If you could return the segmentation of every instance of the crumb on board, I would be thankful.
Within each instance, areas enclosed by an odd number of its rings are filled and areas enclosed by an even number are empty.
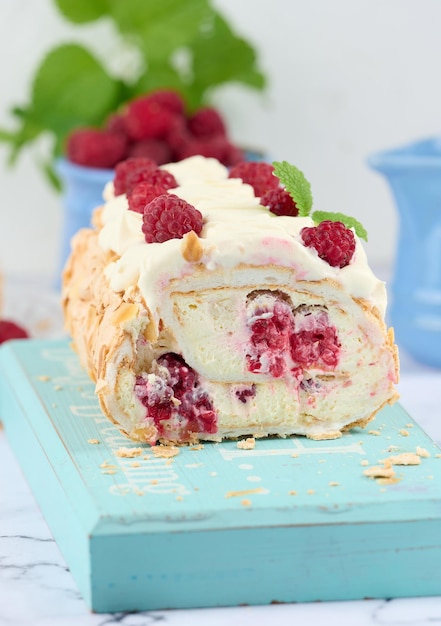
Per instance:
[[[179,453],[179,448],[175,446],[160,445],[156,445],[151,448],[154,456],[157,458],[164,458],[168,459],[178,455]]]
[[[414,424],[412,423],[407,423],[406,426],[406,428],[413,428],[414,426]]]
[[[177,501],[183,501],[183,497],[181,495],[177,495],[176,498]]]
[[[245,507],[249,507],[253,504],[252,503],[250,499],[245,499],[245,498],[241,500],[241,505]]]
[[[100,468],[115,469],[118,467],[116,465],[112,464],[111,464],[106,460],[100,464]]]
[[[122,446],[115,451],[115,455],[118,457],[123,458],[132,458],[140,456],[143,452],[143,449],[140,447],[135,447],[131,448]]]
[[[92,439],[88,439],[87,442],[88,444],[95,445],[99,444],[101,442],[97,439],[91,438]]]
[[[381,461],[385,466],[398,465],[402,465],[406,466],[411,465],[419,465],[421,462],[421,457],[416,454],[412,452],[407,452],[391,456],[386,458]]]
[[[310,490],[307,490],[307,494],[310,495],[312,495],[316,492],[312,489],[308,489]]]
[[[439,453],[435,455],[435,458],[441,458],[441,453]]]
[[[241,440],[237,442],[237,448],[239,449],[246,450],[250,450],[255,448],[255,442],[256,444],[254,437],[248,437],[247,439]]]
[[[370,467],[363,471],[363,474],[368,477],[376,479],[381,478],[391,478],[396,476],[395,472],[391,466],[377,465]]]
[[[47,375],[41,375],[37,377],[38,380],[42,382],[47,382],[51,380],[51,377]]]
[[[399,432],[400,435],[404,437],[408,437],[409,435],[409,431],[405,429],[400,429]]]
[[[265,490],[261,487],[257,487],[259,488],[250,489],[235,491],[229,491],[225,494],[225,498],[238,497],[254,494],[263,493]]]
[[[369,461],[367,459],[363,459],[360,463],[361,466],[367,466],[369,465]]]
[[[401,481],[403,479],[402,478],[395,476],[388,478],[378,478],[376,482],[381,485],[388,485],[395,484]]]
[[[141,466],[141,464],[137,461],[130,463],[130,465],[131,467],[136,468]]]
[[[101,473],[104,474],[110,474],[108,475],[114,474],[116,473],[116,469],[108,468],[107,469],[103,469]]]
[[[295,490],[290,490],[288,493],[288,495],[292,496],[296,496],[298,492]]]
[[[335,487],[340,486],[340,483],[335,481],[331,481],[327,484],[331,487]]]
[[[293,458],[298,458],[298,453],[294,452],[291,454],[292,459]]]
[[[200,450],[204,449],[204,445],[200,443],[201,444],[194,445],[190,447],[190,450],[195,450],[193,451]]]
[[[416,453],[419,457],[426,458],[430,458],[431,455],[429,451],[423,447],[417,446],[416,449]]]
[[[62,390],[62,386],[60,385],[55,385],[53,389],[55,390],[53,391],[60,391]]]
[[[369,436],[370,435],[379,436],[381,435],[381,431],[379,430],[372,429],[368,431]]]

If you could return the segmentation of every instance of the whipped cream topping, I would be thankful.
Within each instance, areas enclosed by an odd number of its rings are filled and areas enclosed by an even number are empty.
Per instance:
[[[327,278],[339,283],[353,298],[363,298],[375,306],[384,318],[386,307],[386,284],[377,278],[369,267],[364,249],[357,235],[355,252],[350,264],[343,268],[333,267],[318,257],[316,250],[304,246],[299,233],[303,227],[314,225],[309,217],[276,216],[260,204],[251,186],[243,183],[241,179],[229,179],[227,169],[215,159],[194,156],[177,163],[168,164],[162,167],[175,177],[179,187],[169,190],[194,206],[204,215],[204,226],[199,238],[203,248],[203,255],[198,263],[205,265],[207,271],[233,268],[241,264],[259,267],[274,265],[294,269],[298,280],[318,281]],[[185,260],[181,253],[182,239],[172,239],[163,243],[146,243],[142,231],[142,215],[128,209],[126,195],[114,196],[113,183],[108,183],[104,191],[105,204],[102,213],[103,226],[99,234],[99,244],[103,249],[115,252],[120,257],[106,268],[106,275],[114,292],[125,291],[136,283],[154,317],[158,316],[162,300],[167,297],[170,280],[191,274],[195,264]]]

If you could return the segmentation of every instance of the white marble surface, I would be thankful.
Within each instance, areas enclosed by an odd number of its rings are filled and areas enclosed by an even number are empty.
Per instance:
[[[262,626],[270,623],[284,625],[320,624],[346,626],[431,626],[441,622],[441,597],[370,600],[352,602],[318,603],[177,611],[156,611],[136,613],[100,615],[92,614],[85,605],[9,446],[4,432],[0,430],[0,626],[103,626],[118,624],[128,626],[148,626],[159,623],[169,626],[198,626],[243,625]],[[441,444],[441,371],[417,364],[402,354],[401,402],[406,409],[437,442]],[[4,314],[28,325],[34,336],[62,336],[57,295],[41,288],[41,283],[17,282],[6,284]]]

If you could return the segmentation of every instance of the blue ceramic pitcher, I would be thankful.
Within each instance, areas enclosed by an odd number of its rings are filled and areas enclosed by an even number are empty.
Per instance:
[[[103,189],[106,183],[113,179],[114,173],[113,169],[102,169],[79,166],[61,158],[57,163],[56,169],[62,183],[63,189],[62,201],[64,210],[63,215],[60,260],[60,273],[70,253],[70,242],[72,237],[79,229],[90,226],[92,210],[103,203]]]
[[[399,216],[399,227],[394,272],[391,284],[390,323],[394,326],[397,343],[416,359],[431,366],[441,367],[441,138],[430,138],[395,149],[374,154],[367,160],[370,166],[385,176],[392,191]]]

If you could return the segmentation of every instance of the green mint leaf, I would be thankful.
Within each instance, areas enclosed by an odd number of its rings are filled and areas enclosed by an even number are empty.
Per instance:
[[[108,6],[109,4],[108,0],[75,0],[73,3],[72,0],[55,0],[55,3],[59,10],[66,19],[76,24],[81,24],[97,20],[107,14],[109,10]]]
[[[32,99],[29,108],[29,118],[33,123],[53,132],[57,142],[61,145],[63,139],[73,128],[81,126],[100,126],[117,105],[120,88],[119,82],[110,77],[100,63],[85,49],[78,45],[71,44],[58,47],[48,54],[38,69],[32,88]]]
[[[312,207],[313,201],[310,184],[306,179],[303,173],[296,167],[286,161],[278,162],[273,162],[274,169],[274,173],[279,179],[296,204],[299,211],[299,216],[304,217],[309,215]]]
[[[319,224],[321,222],[325,220],[338,221],[342,222],[346,227],[354,229],[358,237],[368,242],[368,237],[367,232],[360,222],[354,218],[338,212],[334,213],[332,212],[318,211],[314,211],[311,216],[315,224]]]

